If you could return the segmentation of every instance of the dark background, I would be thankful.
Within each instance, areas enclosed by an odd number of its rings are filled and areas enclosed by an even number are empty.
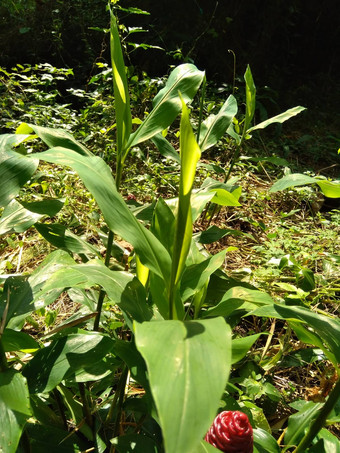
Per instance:
[[[149,16],[132,14],[122,11],[117,11],[122,25],[148,27],[149,33],[135,33],[126,39],[162,47],[165,51],[136,49],[128,45],[130,63],[151,76],[160,76],[169,72],[169,66],[192,60],[200,69],[205,69],[209,80],[228,84],[232,83],[234,59],[230,49],[236,54],[236,75],[242,76],[248,62],[251,67],[257,87],[268,86],[280,93],[282,105],[287,100],[287,105],[296,97],[296,103],[307,101],[317,104],[327,104],[327,108],[337,109],[338,78],[340,67],[340,25],[339,0],[218,0],[156,0],[120,0],[119,5],[125,8],[136,7],[151,12]],[[109,28],[109,16],[106,10],[107,0],[2,0],[0,6],[0,64],[6,68],[16,64],[46,62],[58,66],[75,68],[78,83],[83,84],[92,72],[96,61],[109,61],[109,35],[89,27]]]

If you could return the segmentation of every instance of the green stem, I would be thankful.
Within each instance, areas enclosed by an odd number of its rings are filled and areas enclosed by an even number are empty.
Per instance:
[[[105,295],[105,291],[101,288],[99,295],[97,305],[97,310],[96,308],[97,314],[94,323],[93,329],[94,331],[98,331],[102,308]],[[114,236],[113,232],[110,230],[108,235],[107,246],[105,261],[105,266],[109,266]]]
[[[8,368],[7,361],[4,348],[3,345],[1,335],[0,337],[0,372],[6,371]]]
[[[63,406],[61,398],[59,393],[57,389],[54,389],[53,392],[60,414],[61,418],[63,422],[64,427],[68,432],[68,428],[67,421]]]
[[[82,402],[83,413],[85,418],[88,425],[92,428],[93,424],[93,422],[91,412],[86,395],[85,389],[85,385],[82,383],[78,383],[78,387],[79,389],[80,395]]]
[[[316,436],[325,424],[328,415],[336,404],[340,396],[340,378],[336,384],[332,391],[329,395],[327,400],[320,410],[320,411],[317,417],[311,425],[309,429],[293,453],[304,453],[312,441]]]
[[[122,372],[119,384],[120,384],[118,389],[117,387],[118,396],[117,407],[117,411],[115,420],[114,431],[114,437],[118,436],[119,434],[119,430],[121,419],[122,409],[124,401],[126,384],[129,370],[127,366],[125,366],[122,371]]]
[[[116,391],[108,413],[105,422],[106,426],[112,419],[115,408],[117,411],[114,426],[114,432],[113,430],[114,438],[118,434],[118,430],[120,422],[122,410],[122,407],[124,400],[126,383],[129,369],[125,364],[118,382]]]

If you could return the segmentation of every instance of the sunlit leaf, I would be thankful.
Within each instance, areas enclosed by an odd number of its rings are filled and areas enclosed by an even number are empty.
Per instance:
[[[193,98],[202,82],[204,76],[204,72],[200,71],[192,64],[184,64],[175,68],[170,75],[165,87],[157,94],[153,101],[153,109],[136,131],[131,136],[127,145],[129,148],[151,138],[165,129],[171,124],[182,109],[182,104],[178,94],[180,92],[185,102],[189,102]]]
[[[0,372],[0,424],[1,428],[0,441],[0,451],[5,453],[16,453],[21,434],[25,424],[31,413],[28,388],[27,387],[26,379],[19,373],[12,369],[8,369],[8,370]]]
[[[211,115],[202,123],[201,128],[199,140],[200,147],[202,152],[211,147],[215,145],[218,141],[225,133],[237,111],[237,102],[234,96],[230,95],[227,100],[223,105],[217,115]]]
[[[263,129],[267,127],[269,125],[275,123],[282,123],[305,110],[306,110],[306,108],[299,106],[292,108],[274,117],[268,119],[248,129],[247,132],[249,133],[252,131],[259,129]]]
[[[21,134],[5,134],[0,136],[0,207],[6,206],[12,199],[16,197],[19,192],[21,187],[27,182],[37,169],[38,163],[38,159],[31,159],[12,149],[12,146],[17,145],[25,141],[28,136]]]
[[[222,318],[216,318],[212,320],[183,322],[179,321],[164,321],[135,324],[135,335],[137,348],[145,359],[148,371],[151,390],[156,407],[164,439],[166,453],[194,452],[210,426],[216,414],[223,391],[228,378],[231,357],[230,342],[230,330]]]

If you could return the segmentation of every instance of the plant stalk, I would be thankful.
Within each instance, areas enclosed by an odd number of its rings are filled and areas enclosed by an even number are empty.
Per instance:
[[[7,370],[8,368],[6,356],[5,351],[3,345],[1,335],[0,338],[0,372],[3,372]]]
[[[328,415],[334,407],[340,397],[340,379],[338,379],[337,383],[329,395],[327,400],[320,410],[320,411],[317,417],[311,425],[309,429],[293,453],[304,453],[312,441],[316,436],[325,424]]]
[[[101,314],[104,299],[106,292],[102,289],[101,288],[99,295],[97,305],[97,314],[94,323],[93,329],[94,331],[98,331],[99,330],[99,326]],[[105,266],[109,266],[114,236],[113,232],[110,230],[108,235],[107,246],[105,261]]]
[[[86,395],[85,389],[85,385],[82,383],[78,383],[78,386],[83,406],[83,413],[87,423],[92,429],[93,426],[93,421],[91,412]]]

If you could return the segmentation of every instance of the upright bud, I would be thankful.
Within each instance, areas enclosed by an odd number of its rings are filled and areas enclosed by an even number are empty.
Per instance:
[[[253,453],[253,431],[249,421],[247,415],[238,411],[224,411],[217,415],[211,427],[205,437],[205,441],[209,443],[223,452],[228,453]]]

